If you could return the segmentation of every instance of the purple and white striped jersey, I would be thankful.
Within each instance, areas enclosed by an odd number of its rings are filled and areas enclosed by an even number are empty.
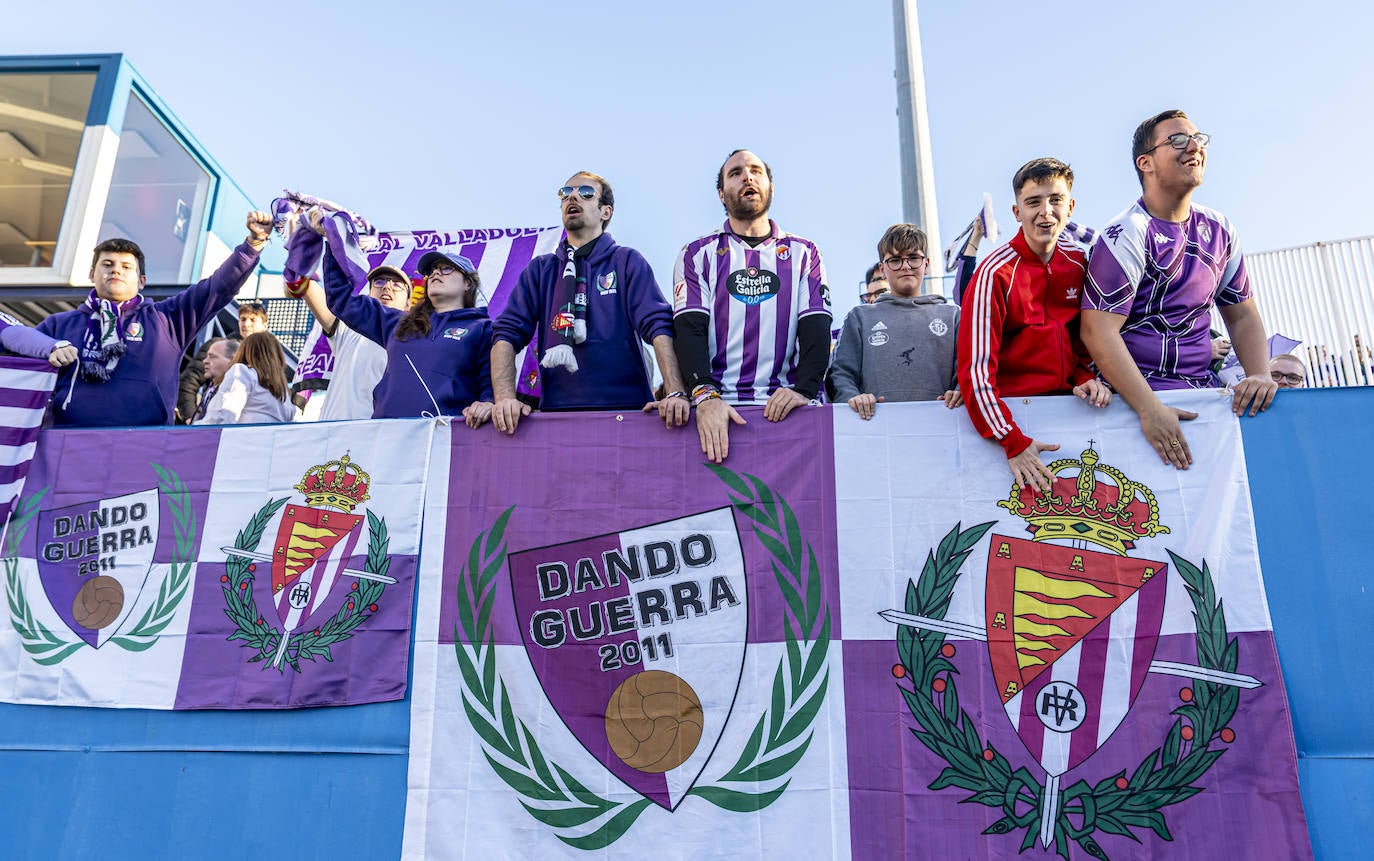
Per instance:
[[[797,338],[798,320],[816,314],[831,315],[824,263],[817,247],[807,239],[781,231],[771,219],[769,236],[754,248],[731,231],[728,219],[722,229],[687,243],[674,266],[674,316],[698,312],[710,316],[708,341],[712,376],[721,383],[721,398],[735,404],[763,403],[777,388],[795,386],[799,351]]]
[[[1139,200],[1102,230],[1092,248],[1080,307],[1128,317],[1120,332],[1127,348],[1152,389],[1207,388],[1218,384],[1211,371],[1210,312],[1213,305],[1226,306],[1249,300],[1252,294],[1236,233],[1228,218],[1214,210],[1194,204],[1186,222],[1178,223],[1153,218]]]

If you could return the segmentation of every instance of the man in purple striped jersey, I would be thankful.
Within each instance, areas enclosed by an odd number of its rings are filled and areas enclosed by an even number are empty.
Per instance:
[[[1223,214],[1191,202],[1193,191],[1202,184],[1210,135],[1201,133],[1183,111],[1170,109],[1142,122],[1134,134],[1133,154],[1143,196],[1102,231],[1092,249],[1082,296],[1081,337],[1102,374],[1137,413],[1143,432],[1164,462],[1186,470],[1193,458],[1179,423],[1197,414],[1164,405],[1155,392],[1161,390],[1211,387],[1219,383],[1208,366],[1213,358],[1209,327],[1211,307],[1218,307],[1246,376],[1233,390],[1233,411],[1239,416],[1248,409],[1251,416],[1267,408],[1278,388],[1269,375],[1267,342],[1233,225]]]
[[[746,423],[732,405],[764,404],[764,418],[775,422],[816,398],[829,356],[831,313],[824,265],[818,248],[809,240],[781,231],[768,215],[773,195],[772,170],[752,152],[736,149],[718,171],[717,191],[728,217],[722,228],[687,243],[677,261],[674,276],[675,347],[684,378],[692,397],[702,451],[714,463],[727,457],[729,425]]]

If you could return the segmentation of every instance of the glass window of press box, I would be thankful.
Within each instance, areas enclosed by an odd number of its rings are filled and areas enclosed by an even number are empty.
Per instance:
[[[0,72],[0,266],[50,267],[67,201],[97,73],[93,72]]]
[[[153,112],[135,92],[130,92],[99,236],[101,240],[117,236],[130,238],[140,245],[148,262],[147,280],[153,285],[192,282],[199,239],[211,186],[211,176],[201,163]]]

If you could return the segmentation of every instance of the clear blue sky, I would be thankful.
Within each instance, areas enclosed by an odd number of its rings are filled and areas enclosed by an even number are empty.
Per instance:
[[[263,205],[286,186],[339,200],[386,229],[534,226],[558,223],[553,190],[578,168],[601,172],[613,182],[618,203],[611,229],[618,241],[644,251],[666,289],[677,249],[723,221],[713,176],[730,149],[747,146],[769,161],[775,173],[774,217],[783,228],[814,239],[825,253],[838,316],[850,305],[882,231],[901,217],[891,2],[507,3],[122,3],[58,2],[33,3],[0,37],[0,54],[123,52],[252,198]],[[1011,222],[1009,175],[1032,156],[1057,155],[1075,166],[1078,221],[1100,226],[1139,195],[1128,148],[1137,121],[1162,109],[1182,106],[1213,139],[1205,185],[1196,199],[1230,214],[1250,252],[1373,233],[1370,111],[1374,103],[1374,64],[1368,60],[1374,10],[1353,3],[1029,4],[928,2],[919,7],[942,237],[949,240],[975,212],[983,190],[993,193],[1004,232]]]

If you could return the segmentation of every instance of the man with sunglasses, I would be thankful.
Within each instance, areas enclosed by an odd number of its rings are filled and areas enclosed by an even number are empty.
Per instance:
[[[524,271],[500,317],[494,322],[491,366],[494,395],[493,419],[497,430],[511,435],[530,408],[516,397],[515,353],[535,339],[541,370],[541,410],[656,410],[669,428],[685,425],[690,412],[673,349],[671,310],[658,287],[648,262],[636,250],[617,245],[605,228],[613,215],[614,197],[609,183],[598,175],[583,171],[573,175],[557,192],[565,237],[556,253],[537,256]],[[641,343],[651,344],[668,394],[662,401],[653,401],[652,373],[644,360]]]
[[[1069,165],[1055,158],[1037,158],[1023,165],[1013,176],[1013,215],[1020,228],[1010,241],[993,251],[978,265],[962,294],[958,349],[958,382],[972,423],[982,436],[1001,444],[1016,485],[1046,491],[1055,477],[1041,459],[1041,452],[1058,450],[1057,444],[1034,439],[1019,427],[1004,399],[1071,393],[1097,408],[1108,404],[1112,393],[1095,375],[1078,333],[1079,305],[1087,257],[1066,232],[1075,203],[1072,197],[1073,172]]]
[[[718,170],[717,193],[728,215],[723,227],[688,243],[679,255],[674,274],[674,320],[679,360],[697,412],[696,421],[702,452],[716,464],[727,457],[729,425],[745,423],[732,404],[764,404],[764,418],[775,423],[817,396],[829,357],[831,316],[825,269],[819,250],[812,241],[781,231],[768,215],[773,196],[772,169],[752,152],[736,149]]]
[[[1102,374],[1138,414],[1143,434],[1164,462],[1186,470],[1193,459],[1179,422],[1197,414],[1165,405],[1155,393],[1160,390],[1206,388],[1219,384],[1209,367],[1212,357],[1209,323],[1211,307],[1217,306],[1246,376],[1233,389],[1233,413],[1254,415],[1268,407],[1278,387],[1269,375],[1267,342],[1233,225],[1222,213],[1192,203],[1193,191],[1202,184],[1211,136],[1200,132],[1183,111],[1170,109],[1142,122],[1134,134],[1133,157],[1143,196],[1102,230],[1092,249],[1082,300],[1082,337]]]

